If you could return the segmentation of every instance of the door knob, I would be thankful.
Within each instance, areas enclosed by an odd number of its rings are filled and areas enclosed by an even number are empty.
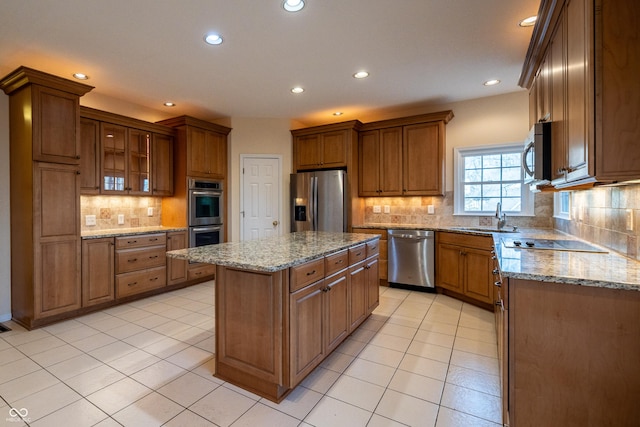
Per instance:
[[[274,225],[272,226],[276,226],[280,223],[276,220],[274,220],[272,224]]]

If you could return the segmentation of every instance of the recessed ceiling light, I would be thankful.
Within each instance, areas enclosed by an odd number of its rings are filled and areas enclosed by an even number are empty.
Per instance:
[[[486,86],[491,86],[499,84],[501,81],[496,79],[492,79],[492,80],[485,81],[483,84]]]
[[[305,4],[304,0],[285,0],[283,3],[283,7],[286,11],[291,12],[295,12],[299,11],[304,8]]]
[[[534,26],[537,20],[537,16],[531,16],[529,17],[524,19],[519,22],[518,25],[521,27],[529,27]]]
[[[353,77],[357,79],[361,79],[365,78],[369,76],[369,73],[366,71],[360,71],[354,74],[353,73]]]
[[[176,105],[175,103],[168,101],[166,103],[165,101],[163,105],[167,107],[175,107]]]
[[[295,87],[291,89],[291,92],[297,94],[304,92],[304,89],[301,87]]]
[[[214,45],[220,45],[223,41],[223,37],[218,34],[213,33],[205,35],[204,39],[207,44]]]
[[[80,80],[88,80],[89,78],[89,76],[85,74],[81,73],[75,73],[74,72],[73,77]]]
[[[332,114],[335,116],[339,116],[343,115],[343,112],[337,111]]]

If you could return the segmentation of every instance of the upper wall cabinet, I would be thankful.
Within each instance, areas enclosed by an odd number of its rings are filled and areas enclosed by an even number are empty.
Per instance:
[[[640,2],[607,0],[543,0],[540,5],[539,16],[525,61],[519,85],[530,89],[530,122],[548,119],[552,120],[554,180],[553,184],[558,188],[571,188],[598,183],[621,182],[640,178],[640,147],[637,143],[640,138],[640,80],[637,75],[640,68],[640,46],[637,28],[640,21]]]
[[[291,131],[293,138],[293,171],[345,168],[349,167],[352,143],[356,139],[355,132],[360,124],[357,120],[340,123],[295,130]]]
[[[445,126],[453,117],[452,110],[435,113],[370,123],[363,125],[359,140],[359,182],[358,193],[360,197],[375,196],[426,196],[445,195]]]
[[[81,194],[106,194],[167,196],[173,194],[173,129],[167,127],[81,106]]]

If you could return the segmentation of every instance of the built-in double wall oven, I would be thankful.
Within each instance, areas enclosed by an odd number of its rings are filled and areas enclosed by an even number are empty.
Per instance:
[[[220,243],[222,240],[222,232],[224,207],[223,188],[222,182],[204,179],[190,178],[188,182],[189,186],[188,194],[189,198],[188,213],[189,221],[189,247],[195,247]]]

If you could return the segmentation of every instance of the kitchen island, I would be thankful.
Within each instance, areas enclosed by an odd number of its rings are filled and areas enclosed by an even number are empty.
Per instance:
[[[278,403],[367,318],[378,304],[379,270],[378,266],[379,236],[367,234],[316,232],[299,232],[281,236],[242,242],[233,242],[167,252],[167,256],[216,265],[215,325],[216,341],[215,376]]]

